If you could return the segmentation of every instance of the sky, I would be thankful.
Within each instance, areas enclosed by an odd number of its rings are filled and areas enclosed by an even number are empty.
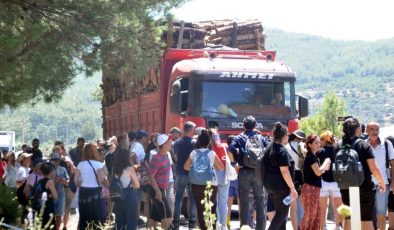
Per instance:
[[[269,1],[265,0],[190,0],[181,7],[172,11],[177,19],[187,21],[198,21],[218,19],[236,19],[240,20],[251,19],[259,19],[265,28],[276,28],[289,32],[304,33],[313,35],[317,35],[333,39],[348,40],[359,40],[372,41],[380,39],[394,38],[394,0],[388,0],[313,0],[273,0]]]

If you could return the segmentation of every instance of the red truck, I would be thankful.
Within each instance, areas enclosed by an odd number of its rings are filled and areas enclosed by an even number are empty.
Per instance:
[[[256,117],[258,123],[257,127],[265,134],[269,134],[275,122],[279,121],[289,126],[290,133],[298,128],[298,119],[308,115],[308,99],[296,95],[294,85],[296,80],[295,73],[285,63],[275,62],[276,51],[256,51],[201,49],[167,49],[162,57],[160,68],[160,89],[123,102],[119,102],[103,108],[103,115],[104,121],[103,128],[105,137],[116,135],[123,131],[143,129],[152,132],[167,132],[173,127],[183,127],[184,122],[191,121],[202,127],[209,127],[218,126],[222,137],[233,134],[237,134],[243,129],[242,118],[250,114]]]

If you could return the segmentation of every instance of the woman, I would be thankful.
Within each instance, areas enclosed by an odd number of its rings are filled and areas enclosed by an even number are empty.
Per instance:
[[[341,146],[346,145],[354,145],[354,149],[358,154],[359,160],[363,167],[365,181],[360,186],[360,201],[361,221],[361,229],[364,230],[374,229],[372,221],[374,217],[375,191],[371,176],[372,174],[377,180],[379,184],[376,185],[381,192],[385,192],[386,187],[382,176],[374,158],[373,150],[370,144],[363,140],[359,140],[356,144],[356,140],[360,139],[361,133],[361,129],[360,124],[356,118],[347,118],[343,124],[343,131],[344,135],[340,143],[334,147],[334,152],[336,155],[339,151]],[[342,202],[346,205],[350,206],[349,189],[341,189]],[[347,230],[351,229],[350,220],[346,219],[344,229]]]
[[[205,197],[204,192],[206,188],[208,181],[212,181],[212,192],[210,201],[213,205],[211,208],[211,213],[216,213],[216,208],[217,182],[215,181],[212,168],[219,170],[224,170],[224,166],[217,155],[212,151],[208,149],[210,142],[210,137],[207,130],[203,129],[197,139],[198,149],[192,151],[189,157],[184,165],[184,169],[188,171],[190,179],[192,194],[193,194],[197,209],[199,226],[201,230],[205,230],[208,228],[205,224],[204,217],[203,213],[205,209],[204,208],[200,201],[204,200]],[[210,178],[204,177],[200,180],[199,180],[189,174],[197,175],[205,175],[207,173],[199,174],[199,170],[200,166],[205,169],[205,171],[212,174],[208,177]],[[208,158],[208,162],[204,161]],[[215,227],[215,223],[210,223],[214,225]]]
[[[15,163],[15,154],[16,153],[12,152],[11,153],[7,155],[7,165],[5,169],[5,180],[4,182],[7,187],[11,188],[16,190],[16,175],[18,170],[17,169]]]
[[[227,205],[229,195],[229,191],[230,181],[226,180],[225,175],[225,170],[226,162],[229,157],[227,153],[226,147],[221,143],[219,135],[216,130],[212,129],[209,132],[211,139],[211,148],[224,166],[224,170],[215,170],[215,174],[217,179],[218,184],[217,189],[218,187],[217,196],[217,208],[216,212],[217,216],[217,221],[220,225],[220,229],[227,229],[226,225],[227,215],[228,210]]]
[[[320,162],[316,155],[319,150],[321,149],[320,144],[320,138],[316,135],[312,134],[307,137],[306,142],[306,146],[308,151],[304,161],[303,173],[304,179],[304,183],[301,189],[301,197],[304,209],[304,215],[301,222],[301,229],[305,230],[309,229],[311,230],[316,229],[316,230],[320,229],[320,211],[319,202],[321,183],[321,176],[325,171],[329,170],[331,161],[330,158],[326,158],[321,165]]]
[[[89,143],[83,148],[82,153],[82,161],[78,164],[74,179],[75,183],[80,185],[79,194],[79,198],[78,202],[79,206],[79,216],[80,214],[79,222],[80,230],[87,229],[88,225],[99,225],[104,223],[105,219],[105,210],[104,205],[101,194],[101,188],[102,184],[107,185],[108,183],[105,177],[105,172],[103,163],[99,162],[100,158],[97,150],[97,146],[93,143]]]
[[[51,225],[55,226],[55,207],[54,202],[58,197],[53,178],[55,178],[56,172],[55,166],[51,163],[47,162],[42,164],[41,163],[40,170],[43,174],[43,178],[38,181],[37,183],[41,183],[42,187],[45,189],[42,191],[47,193],[47,199],[45,203],[45,206],[41,224],[41,226],[44,230],[44,226],[47,225],[52,215]]]
[[[161,134],[157,136],[158,153],[153,155],[149,164],[149,169],[151,189],[150,190],[151,205],[149,219],[148,224],[148,228],[155,228],[160,221],[161,223],[161,227],[164,229],[168,229],[172,221],[172,212],[169,205],[166,195],[166,190],[168,189],[170,180],[171,165],[168,153],[171,147],[172,143],[171,138],[165,134]]]
[[[273,143],[269,145],[267,150],[264,156],[265,172],[264,186],[268,194],[269,199],[271,199],[275,212],[275,214],[270,225],[269,229],[286,229],[286,220],[289,210],[289,206],[283,203],[284,198],[290,195],[292,200],[297,200],[298,194],[292,180],[294,176],[294,160],[292,159],[287,151],[285,146],[288,142],[288,132],[287,127],[278,122],[276,122],[273,131]]]
[[[337,210],[340,205],[342,205],[342,200],[340,192],[338,185],[334,180],[332,170],[329,170],[322,174],[322,186],[320,192],[320,226],[322,230],[325,229],[326,221],[327,210],[328,198],[330,198],[333,208],[335,217],[336,227],[338,229],[340,229],[341,220]],[[335,140],[332,132],[327,130],[321,133],[320,138],[321,142],[322,150],[317,153],[317,156],[322,163],[327,157],[333,162],[335,161],[334,148]]]
[[[124,189],[124,192],[126,195],[124,200],[116,200],[114,207],[115,217],[116,229],[121,230],[135,230],[137,226],[136,219],[137,221],[137,192],[133,189],[138,189],[140,185],[134,168],[132,167],[130,159],[130,152],[126,149],[122,148],[117,151],[114,159],[113,170],[113,176],[120,179]]]
[[[295,173],[293,181],[299,196],[296,200],[291,203],[290,208],[290,218],[293,229],[297,229],[299,228],[303,213],[303,210],[301,202],[301,189],[303,182],[302,169],[305,156],[307,151],[305,148],[304,142],[306,138],[306,134],[301,130],[297,130],[289,135],[289,141],[286,147],[287,151],[295,162]]]

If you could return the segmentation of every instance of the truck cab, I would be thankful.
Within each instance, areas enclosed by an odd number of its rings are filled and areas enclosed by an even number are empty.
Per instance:
[[[279,121],[284,124],[288,125],[290,133],[298,128],[298,118],[306,117],[308,113],[308,103],[307,99],[296,95],[294,86],[296,79],[294,71],[286,64],[274,61],[276,53],[272,51],[206,50],[192,50],[170,51],[166,55],[167,61],[174,57],[180,58],[180,53],[185,56],[173,66],[169,79],[166,98],[168,98],[165,114],[165,125],[164,130],[168,130],[174,126],[180,127],[184,121],[193,121],[199,126],[208,128],[218,126],[222,135],[238,134],[243,128],[242,118],[248,115],[253,115],[258,122],[257,128],[264,133],[269,134],[273,127],[275,122]]]

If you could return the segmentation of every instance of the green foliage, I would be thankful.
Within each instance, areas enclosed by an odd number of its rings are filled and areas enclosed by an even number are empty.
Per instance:
[[[309,135],[313,133],[318,135],[325,130],[329,130],[333,132],[337,137],[342,136],[341,126],[338,122],[338,117],[344,115],[344,103],[343,99],[338,98],[335,93],[330,92],[325,95],[322,107],[313,115],[309,117],[302,119],[300,123],[300,126],[303,131]]]
[[[206,188],[204,192],[204,200],[201,201],[201,202],[204,206],[204,210],[203,214],[204,218],[204,221],[208,230],[214,230],[214,224],[216,221],[216,217],[215,213],[211,213],[211,210],[213,206],[213,203],[211,202],[212,192],[213,191],[212,188],[211,183],[212,182],[208,181]]]
[[[35,1],[31,0],[21,1],[3,0],[0,4],[0,89],[0,108],[7,106],[15,107],[26,102],[36,102],[42,100],[46,102],[59,101],[67,87],[71,84],[74,77],[83,72],[89,77],[96,71],[103,68],[114,77],[118,76],[122,71],[139,68],[133,76],[141,76],[151,67],[157,65],[163,46],[160,39],[163,24],[160,20],[167,15],[168,10],[184,2],[186,0],[145,0],[123,1],[90,0],[78,1],[48,0]]]
[[[16,194],[15,190],[12,189],[0,184],[0,220],[4,223],[11,224],[15,224],[20,218],[21,211],[19,207],[18,206],[18,202],[16,198]]]
[[[102,136],[102,131],[101,127],[102,121],[101,104],[92,97],[92,93],[96,90],[101,82],[101,72],[95,74],[90,78],[86,78],[83,74],[73,80],[73,85],[62,95],[63,97],[59,102],[48,104],[41,102],[36,103],[34,106],[26,104],[16,109],[7,108],[2,110],[0,114],[0,130],[11,130],[16,132],[16,139],[18,150],[23,143],[31,144],[32,138],[39,138],[41,142],[41,149],[47,152],[51,150],[55,140],[63,140],[67,146],[76,144],[77,137],[89,135],[85,137],[88,141],[97,139]]]
[[[266,43],[267,49],[278,51],[277,60],[282,60],[297,72],[297,92],[302,92],[302,95],[308,97],[310,101],[310,106],[313,113],[317,112],[323,98],[326,93],[333,91],[346,102],[346,110],[349,114],[357,117],[363,122],[367,122],[372,120],[384,123],[394,123],[394,116],[392,112],[392,106],[394,106],[394,84],[391,79],[394,79],[394,39],[390,39],[367,42],[368,41],[349,41],[333,40],[311,35],[293,33],[289,33],[269,28],[266,32],[267,36]]]

